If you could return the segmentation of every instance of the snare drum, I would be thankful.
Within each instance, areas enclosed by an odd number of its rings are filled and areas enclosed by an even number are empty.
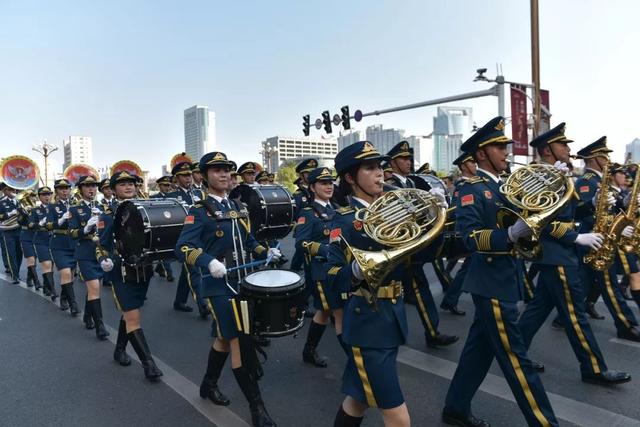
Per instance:
[[[229,197],[232,199],[238,199],[247,205],[251,226],[251,231],[255,238],[259,241],[277,240],[285,237],[290,232],[293,227],[293,220],[295,208],[295,203],[289,191],[284,187],[280,185],[262,185],[256,184],[252,185],[242,184],[232,190]]]
[[[300,309],[303,297],[304,285],[304,279],[294,271],[279,269],[271,269],[251,273],[244,278],[240,286],[240,298],[248,301],[252,334],[273,337],[278,337],[292,334],[302,328],[304,321],[303,311]]]
[[[175,246],[182,230],[187,211],[183,204],[174,199],[158,200],[136,200],[123,201],[118,207],[114,217],[114,234],[116,242],[116,248],[126,264],[133,265],[143,262],[149,262],[173,258]]]

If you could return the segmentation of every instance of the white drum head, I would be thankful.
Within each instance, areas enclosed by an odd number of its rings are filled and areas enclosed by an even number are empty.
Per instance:
[[[250,285],[258,287],[270,288],[274,288],[292,285],[298,283],[301,277],[295,272],[287,270],[279,270],[275,269],[273,270],[265,270],[252,273],[245,278],[245,281]]]

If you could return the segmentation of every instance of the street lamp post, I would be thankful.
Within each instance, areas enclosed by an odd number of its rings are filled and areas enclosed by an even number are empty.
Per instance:
[[[33,145],[32,150],[37,152],[41,154],[44,158],[44,186],[48,185],[48,157],[59,148],[54,145],[48,143],[45,138],[42,143],[38,145]]]

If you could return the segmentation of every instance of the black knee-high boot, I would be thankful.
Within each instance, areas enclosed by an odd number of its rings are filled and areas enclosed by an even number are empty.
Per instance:
[[[88,303],[91,307],[91,315],[95,324],[95,328],[96,336],[99,340],[106,340],[110,334],[106,329],[104,325],[102,317],[101,301],[102,300],[98,299],[88,301]]]
[[[51,294],[50,289],[51,285],[49,284],[48,273],[43,273],[42,275],[43,287],[42,289],[45,296],[50,296]]]
[[[234,375],[242,391],[250,406],[253,427],[275,427],[276,425],[267,412],[263,402],[258,384],[257,379],[250,374],[244,366],[233,369]]]
[[[142,364],[146,378],[153,381],[163,375],[162,371],[157,367],[152,357],[142,329],[138,329],[127,334],[129,342],[131,343]]]
[[[36,269],[35,265],[33,266],[29,266],[28,269],[28,276],[30,275],[31,276],[31,280],[32,286],[35,286],[35,289],[38,290],[42,288],[42,286],[37,275]],[[28,279],[27,284],[29,284],[29,280]]]
[[[640,306],[640,290],[635,290],[631,289],[631,291],[630,291],[634,301],[635,301],[639,308]]]
[[[55,283],[53,275],[53,272],[47,272],[49,273],[45,273],[47,277],[48,282],[50,286],[49,290],[50,294],[51,301],[55,301],[58,297],[58,295],[55,287]]]
[[[91,312],[91,306],[88,301],[86,296],[85,299],[85,303],[83,319],[83,323],[85,324],[85,328],[89,330],[94,329],[95,325],[93,321],[92,315]]]
[[[219,352],[212,347],[209,352],[207,370],[200,386],[200,395],[202,398],[209,399],[216,405],[226,406],[230,404],[230,399],[219,390],[217,383],[224,365],[229,354],[228,352]]]
[[[364,417],[356,417],[348,415],[344,410],[342,404],[341,404],[334,421],[334,427],[359,427],[362,422]]]
[[[114,353],[113,357],[116,362],[123,366],[128,366],[131,364],[131,360],[126,351],[127,341],[128,343],[128,338],[126,330],[126,323],[123,317],[121,317],[118,332]]]
[[[325,358],[320,356],[317,352],[317,347],[326,328],[326,325],[320,324],[312,321],[309,328],[307,339],[303,351],[303,361],[318,367],[327,367],[327,362]]]
[[[59,306],[60,310],[65,311],[69,309],[69,306],[67,298],[67,289],[66,284],[61,284],[61,288],[59,302]]]
[[[33,274],[30,266],[27,266],[27,274],[26,283],[29,288],[33,287],[34,285],[32,278],[33,277],[32,274]]]
[[[75,297],[75,293],[74,289],[73,282],[72,282],[62,285],[67,305],[70,310],[71,316],[75,317],[80,313]],[[62,306],[62,301],[61,302],[61,308]],[[62,296],[61,299],[62,300]]]

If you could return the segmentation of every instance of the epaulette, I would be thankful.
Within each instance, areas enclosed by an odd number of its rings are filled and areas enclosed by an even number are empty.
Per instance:
[[[313,208],[309,206],[307,206],[303,208],[303,210],[307,210],[308,211],[313,210]]]
[[[591,172],[587,172],[582,175],[583,180],[584,179],[590,179],[594,177],[595,175],[595,174]]]
[[[351,213],[355,211],[353,207],[349,206],[345,206],[347,207],[341,207],[336,210],[337,213],[341,215],[345,215]]]
[[[202,201],[199,201],[193,204],[194,209],[195,208],[200,208],[204,207],[204,205]]]
[[[467,184],[475,184],[479,183],[488,182],[488,179],[479,176],[475,176],[464,181],[462,185]]]

